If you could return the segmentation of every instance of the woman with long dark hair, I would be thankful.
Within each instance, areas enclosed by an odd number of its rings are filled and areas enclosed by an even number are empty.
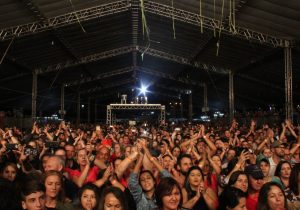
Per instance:
[[[78,210],[96,210],[98,207],[99,201],[99,197],[98,190],[97,186],[91,183],[88,183],[79,189],[78,193],[79,203],[75,209]]]
[[[247,210],[246,203],[246,193],[239,189],[234,187],[229,186],[227,187],[226,187],[222,193],[222,196],[220,196],[218,210]]]
[[[275,172],[275,176],[279,177],[280,181],[281,180],[284,190],[288,190],[290,185],[289,182],[290,177],[292,168],[290,162],[286,161],[280,161],[277,166]]]
[[[258,201],[257,210],[289,210],[287,200],[284,192],[279,184],[274,182],[269,182],[265,184],[264,184],[261,189],[259,194]]]
[[[228,186],[234,187],[239,189],[243,191],[245,193],[247,193],[248,189],[248,177],[244,171],[237,171],[233,172],[229,179]]]
[[[209,187],[204,185],[204,177],[201,168],[197,166],[194,166],[189,169],[185,182],[183,190],[182,188],[183,200],[183,206],[184,208],[193,209],[199,209],[203,210],[207,209],[209,210],[216,209],[218,202],[217,196],[213,190]]]

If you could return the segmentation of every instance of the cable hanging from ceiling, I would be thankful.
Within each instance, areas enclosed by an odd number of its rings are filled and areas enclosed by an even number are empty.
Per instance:
[[[219,26],[218,40],[216,44],[217,48],[216,55],[217,56],[219,55],[220,41],[221,35],[223,24],[223,18],[224,12],[225,0],[222,0],[222,5],[221,14]]]
[[[172,5],[172,20],[173,34],[173,38],[176,39],[175,23],[175,22],[174,18],[175,20],[174,15],[174,0],[171,1]]]
[[[72,1],[73,0],[69,0],[70,3],[74,13],[78,22],[78,23],[80,26],[83,32],[86,33],[86,31],[82,25],[78,16],[76,12],[75,6],[74,5]]]
[[[202,0],[200,0],[200,25],[201,33],[203,33],[203,22],[202,9]]]
[[[144,0],[140,0],[141,6],[142,22],[142,27],[143,36],[144,38],[146,32],[146,42],[147,42],[145,50],[141,53],[142,61],[144,56],[144,55],[146,51],[150,48],[150,31],[148,27],[146,18],[145,13]]]

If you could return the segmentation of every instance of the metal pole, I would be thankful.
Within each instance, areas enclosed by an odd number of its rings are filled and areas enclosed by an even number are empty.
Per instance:
[[[204,100],[203,98],[204,102],[203,105],[206,109],[208,106],[208,100],[207,96],[208,98],[207,93],[207,86],[205,83],[203,86],[203,92],[204,90],[203,94]]]
[[[88,114],[87,119],[88,123],[90,123],[90,117],[91,109],[90,111],[91,108],[90,103],[91,99],[92,98],[88,97],[88,108],[87,112],[88,110],[87,116]]]
[[[182,93],[180,96],[180,115],[182,119],[183,117],[183,102]]]
[[[95,99],[94,110],[94,121],[96,124],[97,120],[97,99]]]
[[[234,76],[233,71],[230,71],[229,76],[229,113],[230,121],[232,121],[234,117]]]
[[[61,87],[61,118],[64,119],[65,113],[64,102],[65,98],[64,100],[65,93],[65,90],[64,83]]]
[[[76,121],[77,127],[80,123],[80,95],[78,92],[77,101],[77,116]]]
[[[286,119],[289,119],[293,120],[293,101],[292,82],[292,56],[291,47],[289,41],[285,41],[284,55],[285,63],[285,105]]]
[[[32,84],[32,119],[35,120],[36,118],[36,113],[37,109],[36,111],[37,105],[37,72],[35,71],[33,71]]]
[[[189,95],[189,109],[188,118],[190,122],[192,122],[193,112],[193,103],[192,98],[193,100],[192,95],[192,90]]]

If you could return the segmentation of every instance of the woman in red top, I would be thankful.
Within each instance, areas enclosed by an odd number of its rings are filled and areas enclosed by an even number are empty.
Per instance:
[[[67,168],[64,170],[67,171],[69,175],[71,180],[79,187],[82,187],[85,183],[94,182],[97,180],[97,176],[99,172],[99,168],[96,166],[91,167],[91,166],[87,153],[86,149],[80,149],[77,154],[76,158],[79,165],[79,170],[74,170]]]

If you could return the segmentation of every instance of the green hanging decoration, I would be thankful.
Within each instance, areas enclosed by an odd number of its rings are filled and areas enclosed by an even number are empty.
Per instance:
[[[175,23],[174,16],[174,0],[172,0],[172,19],[173,33],[173,38],[176,39]]]
[[[232,6],[232,22],[233,32],[235,35],[236,31],[236,27],[235,14],[235,0],[231,0],[233,1]]]
[[[76,15],[76,11],[73,3],[72,0],[69,0],[70,3],[72,7],[74,13],[76,17],[77,21],[81,28],[84,33],[86,33],[86,32],[80,21],[80,20],[77,14]]]
[[[147,24],[145,13],[144,0],[140,0],[141,6],[142,22],[142,28],[143,36],[144,36],[146,32],[147,43],[148,42],[146,49],[141,53],[141,56],[142,60],[143,60],[145,52],[149,49],[150,45],[150,39],[149,30]]]
[[[201,33],[203,33],[203,22],[202,9],[202,0],[200,0],[200,23]]]
[[[224,1],[226,0],[222,0],[222,7],[221,14],[221,18],[219,26],[219,30],[218,39],[219,39],[217,43],[217,49],[216,56],[220,55],[219,54],[220,40],[222,29],[223,16],[224,12],[224,6],[225,2]]]
[[[218,42],[216,44],[217,48],[216,52],[216,56],[220,55],[219,54],[219,53],[220,39],[219,41],[218,39]]]
[[[147,24],[145,16],[144,1],[145,0],[140,0],[141,6],[142,21],[142,27],[143,37],[145,35],[145,31],[147,26]]]

